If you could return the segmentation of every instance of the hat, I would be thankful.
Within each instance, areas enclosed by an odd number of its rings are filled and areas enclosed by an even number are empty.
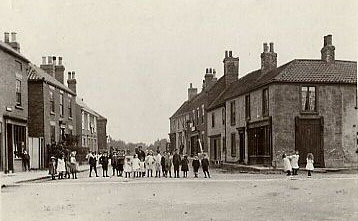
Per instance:
[[[51,156],[51,159],[57,159],[53,156]]]

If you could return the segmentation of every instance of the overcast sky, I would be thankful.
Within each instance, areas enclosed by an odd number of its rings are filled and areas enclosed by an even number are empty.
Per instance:
[[[240,56],[240,76],[260,67],[260,56],[263,42],[274,42],[279,66],[295,58],[320,58],[320,50],[323,44],[323,35],[333,34],[333,43],[336,47],[336,59],[358,60],[358,1],[302,1],[267,1],[262,0],[240,1],[198,1],[130,0],[126,1],[70,0],[49,1],[45,0],[34,1],[24,0],[1,0],[0,9],[0,33],[17,31],[22,53],[34,63],[39,65],[43,56],[63,56],[66,71],[77,71],[77,93],[92,108],[108,118],[107,132],[113,137],[133,142],[141,141],[150,143],[159,138],[168,138],[169,126],[169,118],[187,97],[187,88],[190,82],[200,89],[206,67],[216,68],[218,77],[222,76],[224,51],[232,49],[234,56]]]

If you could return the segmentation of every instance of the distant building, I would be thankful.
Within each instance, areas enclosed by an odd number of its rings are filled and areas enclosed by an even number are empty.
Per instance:
[[[266,43],[261,56],[261,68],[246,75],[237,80],[220,95],[208,108],[208,121],[212,123],[208,125],[208,141],[210,148],[210,158],[214,161],[222,161],[246,164],[258,164],[270,166],[282,166],[282,153],[293,154],[295,150],[300,152],[299,164],[304,167],[308,151],[314,154],[315,167],[341,167],[357,165],[357,147],[356,136],[358,123],[357,110],[357,63],[353,61],[343,61],[335,59],[335,48],[332,43],[332,35],[324,36],[324,43],[321,52],[321,59],[296,59],[277,68],[277,55],[271,42],[270,49]]]
[[[28,94],[27,73],[29,60],[20,53],[20,46],[16,39],[16,33],[11,33],[11,42],[9,38],[9,33],[5,33],[5,37],[4,42],[0,41],[0,170],[7,172],[17,172],[22,170],[21,153],[25,150],[29,151],[28,146]]]
[[[107,119],[99,114],[97,113],[98,114],[97,121],[97,127],[98,145],[98,150],[99,152],[110,151],[108,150],[107,141],[107,132],[106,128],[107,124]]]
[[[34,141],[36,145],[34,148],[39,148],[39,152],[38,156],[41,166],[47,166],[49,160],[48,151],[48,146],[53,143],[57,143],[63,141],[66,135],[76,135],[76,86],[75,73],[72,72],[68,80],[68,87],[64,85],[64,68],[61,57],[58,58],[58,63],[56,63],[56,57],[43,57],[41,67],[31,64],[28,79],[29,91],[29,139]]]
[[[97,120],[99,116],[98,114],[89,107],[87,105],[83,100],[83,99],[77,97],[76,102],[77,100],[76,116],[77,114],[77,134],[79,138],[78,143],[79,147],[85,148],[89,151],[93,151],[98,152],[98,141],[97,124]]]

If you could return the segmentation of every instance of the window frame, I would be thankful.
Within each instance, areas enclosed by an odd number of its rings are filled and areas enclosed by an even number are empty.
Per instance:
[[[300,85],[299,93],[300,103],[300,113],[305,114],[318,114],[318,95],[317,86],[313,85]],[[311,91],[308,89],[313,88],[315,88],[315,101],[314,105],[315,109],[313,110],[303,110],[302,97],[303,99],[302,94],[303,88],[307,88],[307,92]],[[307,101],[310,102],[310,100]],[[308,98],[309,100],[309,97]]]
[[[211,117],[211,125],[213,129],[215,126],[215,112],[212,112]]]
[[[231,157],[235,157],[237,156],[236,145],[236,133],[231,133],[230,139],[231,143]]]
[[[226,110],[224,106],[222,109],[222,125],[225,125],[226,119]]]
[[[22,84],[21,79],[16,79],[15,84],[16,101],[16,106],[18,107],[22,107]]]
[[[246,120],[250,120],[251,118],[251,101],[250,94],[246,94],[248,95],[245,95],[245,118]]]
[[[55,114],[55,102],[54,95],[54,91],[50,89],[49,92],[50,108],[50,112],[51,114]]]
[[[60,117],[63,117],[64,115],[64,93],[60,91],[59,101],[60,113]]]
[[[235,126],[236,124],[236,104],[235,100],[234,100],[230,102],[230,122],[231,126]]]
[[[72,95],[69,94],[68,97],[68,111],[69,115],[68,113],[69,119],[72,119],[73,115],[72,110]]]
[[[262,92],[262,116],[265,117],[269,116],[269,90],[268,88],[264,88]],[[267,92],[267,97],[265,100],[265,92]]]

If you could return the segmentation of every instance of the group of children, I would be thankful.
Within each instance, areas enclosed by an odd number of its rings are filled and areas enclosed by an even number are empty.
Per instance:
[[[184,178],[188,176],[187,172],[189,171],[189,160],[187,156],[181,157],[176,149],[174,155],[170,152],[164,152],[163,156],[158,149],[156,156],[150,150],[146,155],[140,148],[137,153],[133,155],[125,155],[123,151],[115,152],[110,156],[105,152],[98,160],[102,167],[103,177],[108,177],[108,170],[109,160],[112,167],[112,176],[122,176],[126,178],[135,177],[153,177],[153,173],[155,172],[155,177],[160,178],[161,176],[166,177],[172,177],[172,165],[174,168],[174,178],[179,178],[179,171],[180,165]],[[210,177],[209,168],[209,161],[207,155],[203,153],[203,158],[200,163],[199,157],[196,155],[192,161],[192,165],[194,173],[194,177],[197,178],[200,166],[201,166],[204,173],[205,178]],[[98,177],[96,168],[97,160],[93,153],[89,153],[87,157],[90,167],[90,176],[91,178],[93,169],[97,176]]]
[[[284,165],[284,171],[287,173],[287,177],[288,176],[294,175],[292,176],[298,175],[299,165],[299,153],[297,150],[294,155],[288,156],[285,154],[284,153],[282,157]],[[311,175],[314,169],[314,157],[312,153],[308,153],[307,155],[306,162],[306,169],[308,173],[308,177],[311,177]]]
[[[70,174],[72,174],[72,179],[77,179],[78,164],[75,157],[76,153],[75,151],[68,156],[63,155],[65,154],[61,154],[56,160],[56,156],[51,156],[49,164],[49,173],[51,176],[54,181],[57,173],[58,173],[58,178],[61,179],[67,178],[70,179]]]

